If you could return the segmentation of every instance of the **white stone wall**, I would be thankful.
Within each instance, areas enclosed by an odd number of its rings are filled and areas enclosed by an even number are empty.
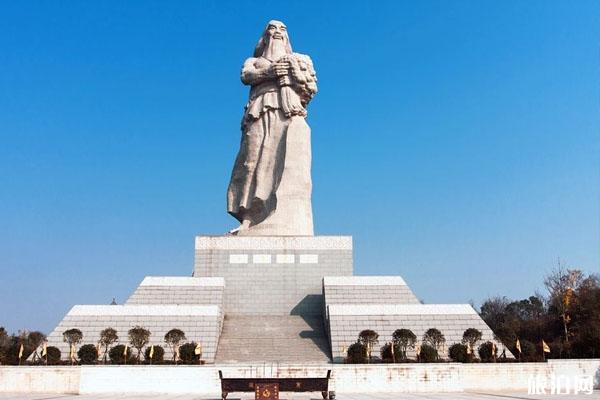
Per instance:
[[[332,277],[328,276],[323,278],[323,289],[326,305],[339,304],[421,304],[410,288],[400,276],[354,276]]]
[[[224,283],[224,279],[220,277],[208,277],[204,278],[186,277],[146,277],[126,302],[125,304],[181,304],[204,305],[215,305],[222,306],[223,302]]]
[[[83,336],[83,340],[78,346],[85,344],[97,344],[101,330],[110,327],[116,330],[119,336],[119,342],[115,344],[128,344],[128,330],[137,325],[141,326],[151,331],[151,335],[149,345],[161,345],[165,350],[165,358],[172,357],[172,352],[164,342],[164,336],[170,329],[177,328],[184,331],[188,342],[194,341],[200,343],[203,348],[202,358],[208,362],[213,362],[222,325],[221,307],[213,305],[75,305],[48,337],[48,345],[58,347],[62,354],[63,359],[69,359],[69,344],[64,343],[62,333],[67,330],[73,328],[81,329]]]
[[[325,376],[328,369],[332,370],[331,389],[340,394],[385,392],[390,393],[410,393],[480,391],[486,392],[510,391],[516,395],[526,395],[530,377],[542,377],[549,380],[556,375],[575,377],[594,376],[594,389],[600,389],[600,359],[585,360],[550,360],[546,363],[459,364],[455,363],[420,364],[365,364],[359,365],[337,364],[281,364],[182,366],[93,366],[71,367],[12,367],[0,366],[0,392],[29,393],[37,392],[95,394],[108,393],[131,394],[139,393],[154,394],[163,393],[182,394],[187,393],[208,396],[220,397],[220,385],[217,370],[222,370],[225,377],[298,377]]]
[[[379,356],[379,348],[392,340],[392,333],[397,329],[410,329],[417,337],[420,342],[426,330],[430,328],[437,328],[445,335],[446,345],[439,356],[447,358],[447,350],[452,344],[461,342],[464,331],[469,328],[476,328],[482,332],[482,342],[489,341],[495,341],[491,330],[470,305],[422,304],[350,305],[333,305],[327,306],[327,312],[332,352],[334,362],[343,362],[345,355],[342,350],[347,348],[357,340],[359,332],[366,329],[371,329],[379,333],[379,346],[373,350],[375,355]],[[408,353],[408,357],[416,357],[413,350]],[[501,353],[503,347],[502,343],[496,342]],[[507,349],[507,356],[513,356]]]
[[[53,367],[23,366],[16,367],[8,366],[0,366],[0,393],[45,393],[68,394],[78,394],[80,389],[80,379],[81,371],[79,367],[61,367],[57,366]]]

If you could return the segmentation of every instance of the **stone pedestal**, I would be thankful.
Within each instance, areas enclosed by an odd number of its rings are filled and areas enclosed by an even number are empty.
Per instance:
[[[138,324],[152,331],[150,343],[163,345],[164,333],[173,328],[183,329],[188,340],[202,343],[203,359],[208,362],[228,363],[267,362],[344,362],[343,349],[355,342],[361,330],[370,329],[378,332],[381,344],[389,342],[394,331],[403,328],[412,330],[419,342],[428,328],[438,328],[446,336],[446,347],[440,357],[447,358],[447,347],[462,340],[462,334],[468,327],[482,331],[484,341],[494,341],[493,333],[470,305],[422,304],[401,276],[353,276],[352,238],[348,236],[197,236],[195,242],[194,277],[146,277],[123,306],[75,306],[49,336],[49,344],[60,348],[64,359],[68,358],[68,349],[62,341],[62,332],[73,327],[82,330],[84,337],[82,344],[97,343],[101,329],[109,327],[117,329],[121,343],[127,343],[127,331]]]
[[[352,238],[348,236],[263,236],[259,237],[217,236],[197,236],[195,244],[194,277],[223,277],[225,282],[224,310],[226,314],[237,315],[299,315],[304,314],[321,315],[323,311],[322,277],[330,275],[339,276],[351,276],[353,267],[352,260]]]
[[[324,277],[323,288],[325,308],[325,322],[331,348],[332,362],[343,362],[345,357],[344,350],[357,341],[358,335],[362,330],[369,329],[377,331],[380,345],[391,342],[393,332],[398,329],[410,329],[416,336],[419,344],[425,332],[431,328],[437,328],[445,335],[446,345],[441,349],[440,358],[444,359],[448,357],[447,350],[453,343],[461,343],[464,331],[469,328],[475,328],[482,332],[482,342],[489,341],[495,342],[499,350],[504,347],[500,342],[495,340],[493,332],[469,304],[422,304],[400,276],[355,276],[351,277]],[[416,356],[415,349],[409,349],[407,356],[412,358]],[[507,349],[507,357],[513,356]],[[380,356],[375,351],[374,356]]]
[[[172,357],[172,352],[164,342],[164,335],[173,328],[181,329],[185,332],[187,341],[201,343],[203,350],[202,358],[208,362],[213,362],[222,325],[222,319],[219,307],[215,305],[77,305],[73,307],[48,337],[48,345],[59,347],[63,359],[69,359],[69,345],[63,341],[62,332],[75,327],[83,332],[83,339],[81,344],[97,344],[100,338],[100,332],[104,329],[110,327],[116,330],[119,337],[119,344],[128,344],[128,330],[136,326],[142,326],[151,332],[150,340],[148,345],[162,345],[165,351],[165,359]],[[145,359],[142,352],[141,360]]]

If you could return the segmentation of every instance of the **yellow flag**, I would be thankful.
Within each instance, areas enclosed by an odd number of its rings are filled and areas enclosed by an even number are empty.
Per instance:
[[[18,358],[21,359],[23,356],[24,350],[24,346],[21,342]]]
[[[152,359],[154,354],[154,346],[152,345],[150,349],[149,356],[150,359]]]
[[[519,353],[521,353],[522,352],[521,347],[520,340],[517,338],[515,346]]]
[[[202,348],[199,342],[196,347],[194,351],[195,355],[201,355],[202,353]]]
[[[544,340],[542,338],[542,344],[543,352],[545,353],[549,353],[551,352],[550,347],[546,344]]]
[[[47,342],[44,342],[41,355],[44,356],[48,355],[47,354]]]
[[[127,343],[124,348],[123,355],[124,356],[126,357],[127,355],[128,347]]]

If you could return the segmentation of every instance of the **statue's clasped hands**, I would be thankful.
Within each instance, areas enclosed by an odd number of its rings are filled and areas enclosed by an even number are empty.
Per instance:
[[[275,76],[280,77],[287,75],[290,67],[290,62],[287,60],[281,60],[274,62],[272,65],[272,69],[275,75]]]

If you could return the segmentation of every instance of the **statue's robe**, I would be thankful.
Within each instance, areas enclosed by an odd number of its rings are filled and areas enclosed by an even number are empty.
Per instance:
[[[242,138],[239,152],[235,162],[227,194],[228,212],[241,222],[245,220],[250,220],[250,229],[237,232],[242,235],[313,235],[311,196],[312,186],[310,174],[311,162],[310,129],[302,116],[286,117],[282,109],[280,88],[275,77],[254,82],[249,82],[252,86],[242,121]],[[268,68],[270,61],[264,58],[254,58],[248,60],[244,65],[258,69]]]

